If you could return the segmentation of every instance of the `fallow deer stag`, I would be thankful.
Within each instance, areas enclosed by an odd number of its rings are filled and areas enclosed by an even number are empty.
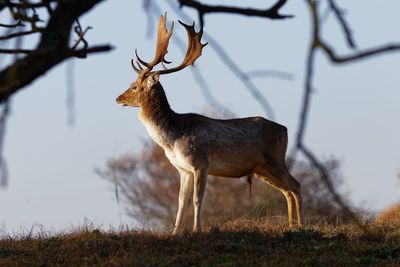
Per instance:
[[[200,212],[208,174],[215,176],[237,178],[253,174],[267,183],[281,191],[287,199],[289,224],[292,225],[294,203],[297,211],[297,221],[300,226],[303,220],[302,203],[300,192],[300,185],[288,171],[285,161],[285,156],[288,140],[286,127],[261,117],[254,117],[223,120],[215,119],[197,114],[178,114],[171,109],[162,86],[159,81],[159,75],[167,74],[179,71],[194,63],[206,45],[201,43],[202,31],[196,32],[193,25],[187,25],[179,21],[186,30],[188,35],[188,46],[185,58],[179,66],[167,70],[163,63],[169,64],[165,57],[173,28],[173,22],[170,30],[166,29],[166,16],[161,16],[158,26],[157,46],[154,59],[150,62],[146,62],[140,58],[135,50],[137,62],[131,61],[132,65],[138,76],[128,89],[116,99],[117,103],[124,106],[141,107],[139,114],[140,119],[155,142],[163,148],[167,157],[180,173],[180,185],[178,210],[173,233],[177,233],[180,227],[183,211],[193,191],[194,221],[194,231],[200,230]],[[152,70],[157,64],[162,64],[164,68],[160,70]]]

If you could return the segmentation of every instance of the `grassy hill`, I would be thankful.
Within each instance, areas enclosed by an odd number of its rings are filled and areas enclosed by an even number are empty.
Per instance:
[[[382,224],[374,223],[368,225],[368,231],[364,231],[354,224],[343,224],[335,226],[326,224],[311,225],[300,228],[289,229],[283,224],[274,224],[261,221],[256,222],[239,220],[219,226],[208,227],[201,233],[192,233],[188,231],[177,236],[173,236],[167,232],[135,230],[112,232],[106,232],[88,227],[68,233],[53,235],[45,234],[3,238],[0,242],[0,266],[160,266],[400,266],[400,224]]]

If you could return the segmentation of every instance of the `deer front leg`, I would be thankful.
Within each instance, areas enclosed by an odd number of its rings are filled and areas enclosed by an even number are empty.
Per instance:
[[[187,204],[192,191],[193,185],[193,175],[190,173],[185,171],[179,170],[180,176],[180,186],[179,195],[178,210],[176,218],[175,226],[174,227],[173,234],[177,234],[179,230],[182,220],[183,212]]]
[[[193,196],[194,216],[194,223],[193,230],[195,231],[199,231],[201,227],[201,207],[205,189],[207,177],[207,170],[208,169],[205,168],[201,169],[195,170],[194,175],[194,192]]]

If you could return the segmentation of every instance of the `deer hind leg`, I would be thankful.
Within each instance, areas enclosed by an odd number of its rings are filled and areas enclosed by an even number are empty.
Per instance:
[[[288,216],[289,226],[291,227],[293,226],[293,222],[294,218],[293,215],[293,211],[295,211],[296,210],[294,206],[295,205],[295,201],[293,196],[290,191],[284,190],[280,190],[285,197],[287,202]]]
[[[301,186],[299,182],[286,170],[286,175],[285,173],[286,180],[290,188],[290,192],[292,195],[294,199],[296,208],[297,218],[297,222],[300,227],[303,223],[304,219],[301,194],[300,190]]]
[[[294,182],[292,182],[293,184],[294,190],[291,192],[294,198],[296,206],[297,217],[297,221],[299,226],[303,224],[304,222],[304,213],[302,204],[302,200],[300,190],[300,183],[298,183],[289,173],[290,178],[289,179]]]
[[[206,168],[202,168],[194,171],[194,191],[193,195],[194,217],[194,223],[193,230],[195,231],[199,231],[201,227],[201,209],[203,197],[204,195],[207,178],[207,170]]]
[[[193,177],[192,173],[181,170],[179,171],[180,175],[180,184],[179,195],[178,210],[174,227],[173,234],[177,234],[181,225],[183,213],[189,201],[189,198],[192,192],[193,186]]]
[[[271,186],[277,189],[285,196],[287,204],[288,216],[288,222],[290,227],[293,226],[293,213],[295,201],[293,196],[287,186],[286,186],[274,178],[271,178],[271,176],[267,177],[262,175],[258,175],[258,179],[259,178],[264,181]]]
[[[267,170],[266,168],[261,168],[263,169],[257,171],[256,173],[258,177],[266,182],[273,187],[279,190],[285,197],[287,202],[288,210],[288,218],[289,226],[293,226],[293,211],[295,207],[297,215],[297,221],[300,226],[303,221],[303,216],[301,200],[300,191],[300,185],[289,173],[284,167],[281,171],[276,171],[272,172]]]

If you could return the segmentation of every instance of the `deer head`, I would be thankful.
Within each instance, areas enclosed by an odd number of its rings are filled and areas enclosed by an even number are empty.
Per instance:
[[[137,50],[135,50],[136,62],[132,59],[131,64],[133,69],[138,75],[137,79],[130,86],[127,90],[116,99],[117,103],[124,106],[131,106],[138,107],[143,106],[152,95],[158,90],[162,88],[159,82],[159,76],[163,74],[167,74],[179,71],[190,65],[193,65],[196,60],[201,54],[203,48],[208,43],[202,44],[201,39],[203,32],[201,27],[198,33],[194,30],[194,21],[192,25],[187,25],[180,21],[178,22],[186,29],[188,36],[188,45],[185,57],[180,65],[173,68],[166,68],[164,64],[169,64],[171,63],[164,58],[168,52],[168,44],[173,31],[173,21],[169,31],[166,27],[166,14],[160,17],[157,34],[157,43],[155,55],[151,62],[147,62],[141,59],[138,55]],[[153,68],[160,63],[164,69],[153,71]]]

